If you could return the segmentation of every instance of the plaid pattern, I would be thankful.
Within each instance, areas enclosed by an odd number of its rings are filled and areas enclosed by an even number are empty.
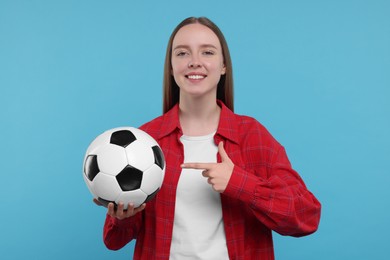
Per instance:
[[[226,107],[221,101],[217,103],[222,107],[219,126],[214,138],[216,144],[223,140],[225,149],[235,166],[229,183],[225,191],[221,196],[223,215],[229,258],[234,260],[243,259],[274,259],[272,236],[272,230],[283,235],[302,236],[310,234],[317,230],[320,217],[321,206],[317,199],[311,194],[298,174],[292,169],[284,149],[270,134],[262,125],[252,118],[235,114]],[[170,111],[146,124],[141,127],[158,141],[164,152],[166,160],[166,172],[162,188],[155,198],[148,203],[144,211],[130,218],[120,221],[107,215],[104,230],[104,241],[107,247],[114,250],[120,249],[130,241],[136,239],[134,259],[169,259],[174,217],[176,189],[181,171],[180,165],[183,161],[183,147],[179,140],[182,133],[178,119],[179,109],[177,104]]]

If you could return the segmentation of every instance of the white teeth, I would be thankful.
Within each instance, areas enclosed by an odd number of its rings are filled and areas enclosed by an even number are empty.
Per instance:
[[[205,77],[201,75],[189,75],[188,77],[189,79],[193,79],[197,80],[198,79],[202,79]]]

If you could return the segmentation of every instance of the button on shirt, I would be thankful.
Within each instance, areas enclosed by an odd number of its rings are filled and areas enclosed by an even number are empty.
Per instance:
[[[234,114],[222,102],[218,101],[221,110],[220,121],[214,139],[215,145],[223,140],[225,150],[235,166],[226,190],[221,194],[222,212],[228,252],[230,259],[274,259],[274,254],[272,238],[272,231],[282,234],[299,237],[313,233],[317,230],[320,218],[321,206],[319,202],[307,188],[300,176],[292,168],[284,149],[260,123],[251,117]],[[179,107],[177,103],[171,110],[159,117],[145,124],[140,128],[155,138],[163,150],[166,161],[166,171],[162,187],[154,199],[149,202],[144,210],[132,217],[122,220],[106,216],[103,235],[104,242],[109,249],[117,250],[121,248],[133,239],[136,239],[134,259],[169,259],[175,211],[176,190],[181,172],[180,164],[184,161],[183,146],[179,139],[183,135],[179,121]]]

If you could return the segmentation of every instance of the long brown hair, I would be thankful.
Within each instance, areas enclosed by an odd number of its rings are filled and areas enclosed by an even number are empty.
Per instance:
[[[167,48],[166,53],[164,69],[163,88],[163,113],[165,113],[172,108],[175,104],[179,102],[179,88],[175,81],[171,72],[172,70],[171,60],[172,52],[172,46],[174,38],[179,30],[186,25],[198,23],[203,25],[211,29],[215,33],[219,40],[222,47],[223,58],[226,69],[226,73],[222,75],[217,87],[217,99],[221,100],[228,108],[234,111],[233,88],[233,75],[231,58],[227,43],[223,34],[216,24],[215,25],[212,21],[205,17],[190,17],[185,19],[175,28],[170,37]]]

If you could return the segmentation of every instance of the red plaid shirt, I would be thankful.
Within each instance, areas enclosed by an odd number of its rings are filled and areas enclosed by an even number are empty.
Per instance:
[[[302,236],[310,234],[317,230],[320,218],[321,206],[319,202],[307,188],[298,174],[292,169],[284,149],[259,122],[252,118],[235,114],[226,107],[221,101],[217,103],[222,107],[219,125],[214,138],[216,144],[223,140],[226,152],[235,165],[226,190],[221,195],[222,209],[229,259],[274,259],[272,236],[272,230],[283,235]],[[130,241],[136,239],[134,259],[169,259],[174,217],[176,189],[181,171],[180,165],[183,161],[183,147],[179,139],[182,133],[179,121],[179,108],[177,104],[172,110],[140,127],[155,138],[164,152],[166,160],[166,172],[162,188],[154,199],[148,203],[145,210],[128,219],[120,220],[107,215],[104,227],[104,241],[107,247],[114,250],[120,249]]]

